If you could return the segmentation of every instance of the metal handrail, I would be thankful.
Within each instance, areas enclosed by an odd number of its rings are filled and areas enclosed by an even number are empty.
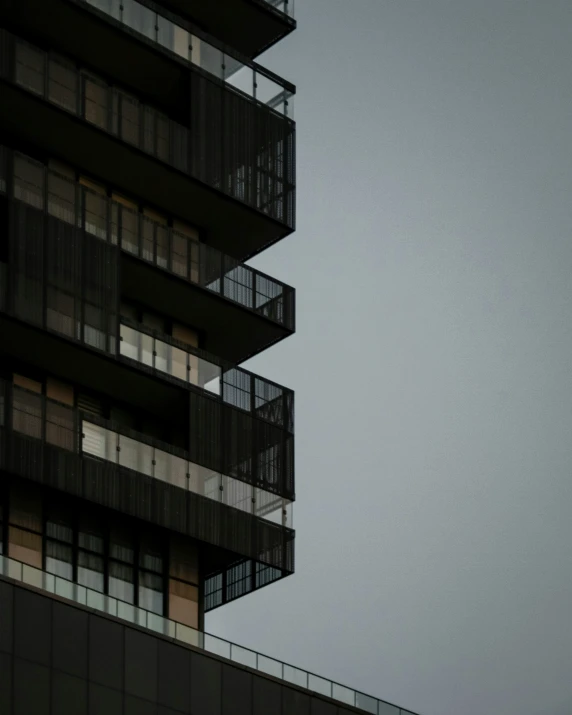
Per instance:
[[[262,673],[325,696],[375,715],[419,715],[413,712],[309,672],[226,640],[164,617],[42,570],[7,557],[0,557],[0,575],[45,591],[92,609],[134,624]]]
[[[276,490],[270,491],[261,485],[235,478],[193,462],[187,451],[133,430],[121,424],[75,408],[19,386],[12,386],[3,405],[7,412],[5,416],[0,412],[0,424],[11,421],[13,431],[38,439],[43,438],[50,444],[84,456],[126,468],[254,516],[291,529],[293,514],[293,501],[283,496]],[[4,395],[7,383],[0,379],[0,396]]]
[[[120,357],[200,388],[221,399],[224,403],[250,413],[254,416],[281,427],[291,433],[294,433],[294,395],[293,391],[224,360],[205,351],[182,342],[135,321],[122,316],[120,320],[119,349]],[[135,337],[146,336],[149,340],[143,351],[140,345],[130,344],[127,330],[133,331]],[[131,348],[138,352],[135,357],[129,354]]]
[[[256,269],[246,265],[214,248],[161,223],[46,167],[30,161],[44,173],[44,187],[33,187],[45,211],[62,221],[79,227],[108,243],[118,244],[123,251],[215,294],[290,330],[295,329],[294,288]],[[52,177],[62,185],[68,186],[74,199],[67,207],[57,205],[57,197],[49,195],[49,184]],[[88,205],[88,201],[99,207],[97,216]],[[0,195],[6,191],[0,180]],[[183,254],[177,252],[177,246],[183,247]]]
[[[242,55],[232,48],[222,43],[198,28],[190,22],[158,5],[152,0],[132,0],[140,11],[137,16],[147,19],[146,27],[139,26],[126,15],[121,0],[113,0],[109,3],[102,4],[99,0],[74,0],[79,4],[91,6],[102,15],[116,21],[150,41],[234,88],[254,100],[269,107],[280,114],[292,118],[292,107],[288,101],[295,93],[295,86],[266,68]],[[277,9],[288,4],[282,0],[265,0],[267,4]],[[172,39],[178,35],[177,43]],[[200,46],[200,51],[195,50]]]

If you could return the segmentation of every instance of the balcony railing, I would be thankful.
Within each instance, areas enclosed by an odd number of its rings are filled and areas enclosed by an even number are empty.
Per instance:
[[[237,132],[236,127],[215,130],[222,118],[216,112],[214,103],[206,123],[201,119],[202,113],[191,114],[190,128],[174,121],[154,108],[140,102],[138,98],[114,86],[58,56],[48,53],[0,28],[0,76],[76,116],[186,174],[290,227],[294,226],[294,134],[293,123],[281,116],[270,116],[267,121],[259,117],[243,117],[241,132]],[[228,104],[227,113],[241,112],[240,107]]]
[[[373,715],[417,715],[412,712],[365,694],[309,672],[213,635],[203,632],[93,590],[37,568],[7,557],[0,557],[0,575],[39,589],[92,609],[115,617],[244,666],[264,674],[309,690],[362,710]]]
[[[14,178],[14,190],[15,198],[37,209],[45,211],[66,224],[78,227],[104,241],[120,247],[123,251],[253,312],[289,330],[295,330],[295,289],[245,265],[213,248],[86,187],[19,154],[14,154],[23,165],[20,173],[28,178]],[[0,193],[6,193],[7,183],[0,160]],[[0,153],[7,158],[9,151],[0,146]]]
[[[257,64],[239,56],[180,17],[176,22],[174,16],[168,17],[135,0],[81,0],[95,8],[105,15],[123,24],[133,31],[245,94],[286,116],[292,116],[292,107],[288,100],[294,95],[294,86]],[[288,15],[291,3],[287,0],[264,0],[268,5]]]
[[[294,0],[261,0],[265,3],[270,6],[274,9],[292,18],[294,17]]]
[[[283,428],[292,434],[294,430],[294,393],[277,384],[261,378],[253,373],[230,364],[203,351],[169,337],[156,333],[140,324],[122,317],[120,327],[119,352],[121,356],[156,371],[204,390],[218,397],[225,403],[250,413],[259,418]]]
[[[36,439],[44,439],[49,444],[137,472],[222,504],[292,529],[293,502],[276,494],[192,462],[185,451],[146,436],[129,429],[14,385],[11,389],[11,409],[4,417],[0,409],[0,425],[10,423],[14,431]],[[0,398],[3,394],[5,383],[0,383]],[[9,409],[7,401],[4,409]]]

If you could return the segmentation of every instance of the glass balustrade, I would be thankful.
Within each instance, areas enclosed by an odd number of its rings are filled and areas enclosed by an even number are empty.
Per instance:
[[[292,393],[279,385],[269,382],[249,372],[227,364],[223,366],[223,361],[214,362],[201,355],[199,350],[184,346],[140,329],[140,325],[123,318],[120,327],[119,355],[161,372],[169,376],[200,388],[220,398],[225,403],[251,413],[262,419],[293,432]]]
[[[47,199],[44,210],[62,222],[80,227],[104,241],[120,246],[122,250],[229,300],[289,329],[294,329],[294,289],[222,253],[216,249],[187,236],[124,205],[71,180],[55,171],[43,169],[22,155],[16,154],[19,164],[35,177],[37,183],[26,185],[19,179],[15,183],[16,198],[33,207],[43,209],[44,203],[43,196],[47,189]],[[0,193],[6,189],[0,180]]]
[[[83,0],[87,3],[141,35],[156,43],[185,60],[283,115],[291,117],[293,108],[289,101],[293,93],[289,85],[281,84],[278,78],[257,65],[241,61],[234,56],[230,55],[205,38],[201,37],[134,0]],[[285,0],[276,1],[266,0],[270,5],[282,12],[288,13],[290,3]]]
[[[195,629],[73,582],[3,555],[0,559],[0,574],[13,580],[45,591],[81,605],[148,629],[152,631],[276,678],[310,690],[348,705],[356,707],[374,715],[417,715],[412,712],[300,669],[213,635]]]
[[[293,528],[293,502],[266,490],[199,465],[184,457],[185,451],[158,447],[150,441],[144,441],[143,435],[130,431],[128,436],[104,421],[93,417],[90,419],[73,408],[14,385],[12,389],[11,425],[15,431],[70,451],[77,451],[88,456],[110,462],[247,513],[289,528]]]
[[[216,364],[157,338],[149,334],[142,332],[122,323],[120,327],[120,351],[121,355],[164,373],[170,376],[201,388],[218,396],[222,396],[221,378],[222,374],[222,368]]]
[[[81,450],[84,454],[115,463],[121,466],[189,491],[239,510],[278,524],[292,528],[292,502],[265,490],[244,482],[201,466],[181,457],[113,430],[83,419],[81,423]]]

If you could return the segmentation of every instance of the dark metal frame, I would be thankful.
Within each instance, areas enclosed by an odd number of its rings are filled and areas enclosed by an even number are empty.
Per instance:
[[[295,123],[197,68],[190,66],[191,111],[189,128],[169,119],[169,155],[154,153],[146,148],[141,130],[137,148],[189,176],[293,229],[295,224]],[[23,42],[43,54],[44,90],[41,99],[62,107],[50,99],[47,81],[50,61],[59,62],[48,54],[0,27],[0,77],[31,91],[17,82],[15,57],[16,43]],[[71,113],[86,121],[84,103],[80,100],[83,83],[81,70],[75,68],[77,97],[76,108]],[[106,126],[94,124],[99,128],[131,144],[115,131],[108,113]],[[120,92],[101,82],[108,95],[107,106],[111,106],[113,93]],[[138,104],[139,128],[144,126],[145,105]],[[122,127],[121,106],[119,101],[118,108],[117,127]],[[274,166],[282,166],[282,172],[274,173]],[[205,106],[209,107],[208,117],[204,116]],[[264,191],[268,191],[270,198],[266,199]],[[261,165],[262,157],[267,166]]]

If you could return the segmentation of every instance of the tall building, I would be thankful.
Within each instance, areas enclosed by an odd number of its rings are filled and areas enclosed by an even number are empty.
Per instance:
[[[383,703],[204,633],[204,614],[283,578],[294,571],[294,397],[292,391],[238,366],[242,362],[295,332],[295,290],[243,263],[292,232],[295,224],[295,126],[292,116],[294,86],[255,62],[256,56],[296,28],[286,0],[0,0],[0,665],[0,713],[8,715],[90,715],[272,713],[334,713],[344,703],[381,715]]]

